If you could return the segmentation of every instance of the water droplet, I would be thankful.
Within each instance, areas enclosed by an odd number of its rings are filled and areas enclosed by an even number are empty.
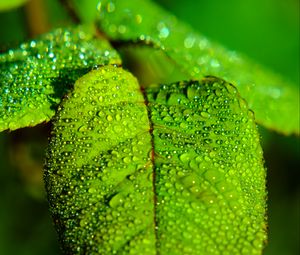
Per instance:
[[[182,154],[180,155],[180,159],[184,164],[188,164],[190,161],[192,157],[191,154],[187,153]]]
[[[79,132],[86,132],[88,129],[89,128],[85,125],[81,125],[78,129]]]
[[[108,13],[109,12],[110,13],[115,11],[115,6],[113,2],[109,2],[106,7]]]
[[[210,116],[211,115],[207,112],[203,111],[200,113],[201,116],[205,118],[209,118]]]
[[[184,47],[190,49],[188,48],[192,48],[193,47],[196,40],[195,36],[191,35],[193,36],[188,36],[190,37],[185,38],[184,43]]]
[[[170,32],[168,27],[164,24],[166,23],[160,22],[157,26],[157,28],[159,32],[159,38],[164,39],[168,37]]]
[[[109,202],[109,206],[113,208],[118,208],[116,207],[120,206],[121,203],[123,203],[123,195],[120,193],[115,194],[112,198],[111,198]]]
[[[106,119],[108,119],[106,120],[110,122],[113,121],[113,117],[111,115],[107,115]]]

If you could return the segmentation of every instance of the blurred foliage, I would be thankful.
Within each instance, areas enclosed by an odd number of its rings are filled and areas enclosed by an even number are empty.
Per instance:
[[[231,49],[240,51],[288,78],[299,86],[299,0],[260,0],[246,1],[232,0],[192,1],[156,0],[182,19],[189,23],[203,34]],[[28,128],[10,133],[0,133],[0,200],[1,204],[0,215],[0,254],[19,254],[23,255],[54,254],[60,254],[57,239],[50,218],[44,192],[41,187],[42,179],[43,152],[46,146],[49,126],[42,125],[35,128]],[[300,195],[299,182],[299,157],[300,153],[298,137],[283,137],[261,128],[267,168],[268,168],[269,210],[269,243],[264,253],[266,255],[286,255],[299,254],[299,199]],[[0,12],[0,51],[3,51],[36,34],[58,26],[65,26],[71,23],[71,19],[65,9],[61,7],[58,0],[36,0],[32,0],[27,5],[19,8]],[[31,22],[29,18],[37,17],[43,22]],[[44,24],[36,30],[37,23]]]
[[[43,152],[47,144],[47,136],[44,135],[48,133],[49,127],[45,126],[39,126],[33,129],[28,128],[23,130],[19,130],[12,133],[1,133],[0,136],[0,188],[1,186],[0,195],[1,206],[0,213],[0,254],[33,255],[43,254],[48,255],[59,254],[58,242],[56,236],[49,213],[42,181]]]
[[[3,10],[9,10],[20,6],[26,2],[28,0],[1,0],[0,5],[0,11]]]
[[[259,0],[245,1],[231,0],[223,1],[219,0],[205,1],[198,1],[188,0],[184,1],[160,0],[159,2],[166,8],[172,10],[178,17],[192,25],[196,29],[213,40],[218,41],[228,48],[241,52],[280,73],[299,84],[299,0],[288,0],[284,1],[278,0]]]
[[[95,20],[97,13],[97,8],[94,7],[98,5],[99,0],[88,0],[90,1],[82,0],[73,0],[75,11],[79,14],[81,22],[86,23],[91,23]]]

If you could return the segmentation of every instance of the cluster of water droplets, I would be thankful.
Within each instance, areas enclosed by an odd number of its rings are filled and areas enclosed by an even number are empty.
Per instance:
[[[297,103],[297,98],[294,96],[296,92],[292,85],[280,77],[245,57],[233,51],[230,51],[217,44],[210,41],[204,36],[195,31],[185,24],[180,22],[178,19],[149,0],[134,0],[128,1],[106,0],[101,0],[98,6],[99,12],[99,27],[113,40],[129,42],[148,45],[160,49],[176,63],[189,77],[197,79],[207,75],[212,75],[223,78],[237,86],[241,94],[247,101],[251,109],[255,110],[257,120],[264,125],[268,127],[284,130],[299,130],[298,126],[297,119],[288,121],[283,118],[284,115],[290,116],[290,111]],[[282,107],[278,107],[279,101]]]
[[[36,40],[21,44],[19,48],[12,50],[0,55],[0,68],[1,72],[0,89],[0,130],[8,129],[13,129],[36,124],[49,119],[54,115],[54,110],[62,97],[69,89],[73,87],[74,82],[81,76],[96,65],[116,64],[120,64],[120,60],[117,54],[106,41],[95,40],[92,35],[84,31],[83,27],[69,29],[58,29],[42,36]]]
[[[65,249],[72,254],[115,254],[119,253],[130,254],[155,254],[154,213],[154,200],[152,180],[153,167],[151,160],[151,137],[149,131],[149,121],[143,96],[136,80],[132,75],[118,67],[107,66],[91,72],[81,78],[76,82],[74,90],[63,103],[60,107],[54,121],[53,135],[48,152],[45,176],[52,214],[57,221],[57,226]]]
[[[147,44],[153,44],[157,47],[162,49],[174,60],[186,69],[193,77],[197,77],[201,74],[212,74],[223,77],[227,72],[227,63],[240,63],[242,61],[236,53],[227,51],[221,47],[215,47],[207,38],[196,33],[186,25],[181,23],[173,16],[162,10],[161,8],[146,0],[141,1],[137,0],[130,1],[130,3],[113,0],[101,0],[98,6],[100,20],[99,25],[108,35],[114,39],[138,42],[144,41]],[[144,8],[139,8],[140,4]]]
[[[182,82],[146,90],[146,104],[137,82],[130,74],[117,67],[107,66],[89,73],[76,82],[74,92],[70,94],[60,107],[55,119],[53,134],[48,152],[45,176],[51,209],[65,249],[75,254],[115,254],[122,250],[126,254],[172,254],[259,254],[265,238],[264,228],[265,194],[265,173],[262,162],[262,156],[252,112],[248,110],[246,103],[238,95],[235,87],[211,76],[200,82]]]
[[[147,92],[153,127],[153,133],[155,156],[155,183],[157,198],[156,212],[158,245],[161,254],[260,254],[265,236],[264,230],[265,194],[265,173],[262,161],[262,154],[252,112],[249,111],[244,100],[239,97],[234,87],[217,78],[211,77],[201,82],[181,82],[174,84],[161,86],[159,90],[150,88]]]

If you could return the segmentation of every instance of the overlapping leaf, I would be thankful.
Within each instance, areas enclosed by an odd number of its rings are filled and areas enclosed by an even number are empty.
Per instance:
[[[265,233],[265,173],[262,161],[262,155],[253,115],[233,87],[222,80],[212,77],[200,81],[184,82],[146,89],[144,97],[135,77],[120,68],[107,66],[88,73],[76,82],[74,90],[62,104],[54,118],[54,126],[48,151],[45,178],[51,209],[66,254],[159,254],[163,255],[196,254],[261,254]]]
[[[82,27],[70,29],[58,29],[37,39],[23,44],[17,49],[8,51],[7,53],[0,55],[0,131],[7,129],[13,130],[19,128],[36,125],[44,121],[48,121],[55,113],[56,108],[62,97],[73,85],[76,80],[96,65],[116,64],[120,64],[120,60],[117,53],[111,47],[108,42],[96,39],[87,31]]]
[[[100,11],[100,18],[99,25],[104,32],[114,40],[141,43],[153,46],[161,49],[180,66],[192,78],[200,79],[198,78],[208,75],[215,75],[231,82],[237,86],[240,92],[249,104],[249,107],[255,112],[257,121],[261,124],[267,127],[287,134],[294,133],[299,133],[299,118],[298,109],[299,105],[298,98],[299,92],[296,87],[291,84],[277,75],[254,63],[246,58],[225,49],[219,45],[210,42],[205,37],[200,35],[184,24],[180,23],[177,19],[148,0],[135,0],[129,1],[107,0],[101,0],[99,5]]]

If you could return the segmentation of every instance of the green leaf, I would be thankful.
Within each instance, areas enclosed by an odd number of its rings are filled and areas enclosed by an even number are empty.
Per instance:
[[[1,0],[0,5],[0,11],[5,11],[18,7],[22,5],[26,2],[28,1],[26,0]]]
[[[144,97],[135,78],[127,72],[118,67],[106,66],[89,73],[78,80],[73,91],[61,105],[55,118],[45,168],[45,179],[51,211],[66,254],[159,254],[164,255],[195,254],[199,255],[216,254],[260,254],[265,240],[265,172],[262,160],[262,152],[253,116],[233,86],[213,77],[200,81],[183,82],[146,89]]]
[[[97,9],[97,5],[99,2],[99,0],[88,0],[90,1],[82,0],[69,0],[69,2],[73,4],[77,14],[78,14],[82,22],[87,23],[93,23],[96,19],[98,10]]]
[[[149,45],[162,50],[192,78],[197,79],[207,75],[213,75],[224,79],[236,85],[242,95],[247,101],[251,109],[255,112],[257,122],[268,128],[287,134],[295,133],[299,134],[299,118],[298,109],[299,105],[298,98],[299,92],[297,87],[277,75],[235,52],[227,50],[221,46],[211,42],[205,37],[199,34],[185,24],[179,22],[176,18],[160,8],[150,1],[146,0],[119,1],[113,0],[102,0],[100,6],[100,20],[99,25],[104,32],[111,38],[117,41],[130,42]]]
[[[48,121],[54,115],[58,104],[69,89],[73,87],[74,82],[81,76],[91,70],[95,65],[120,64],[120,60],[118,55],[106,41],[93,38],[93,35],[86,31],[82,27],[70,29],[58,29],[37,39],[23,44],[17,49],[8,51],[7,53],[0,55],[0,131],[7,129],[13,130],[19,128],[36,125],[44,121]]]

